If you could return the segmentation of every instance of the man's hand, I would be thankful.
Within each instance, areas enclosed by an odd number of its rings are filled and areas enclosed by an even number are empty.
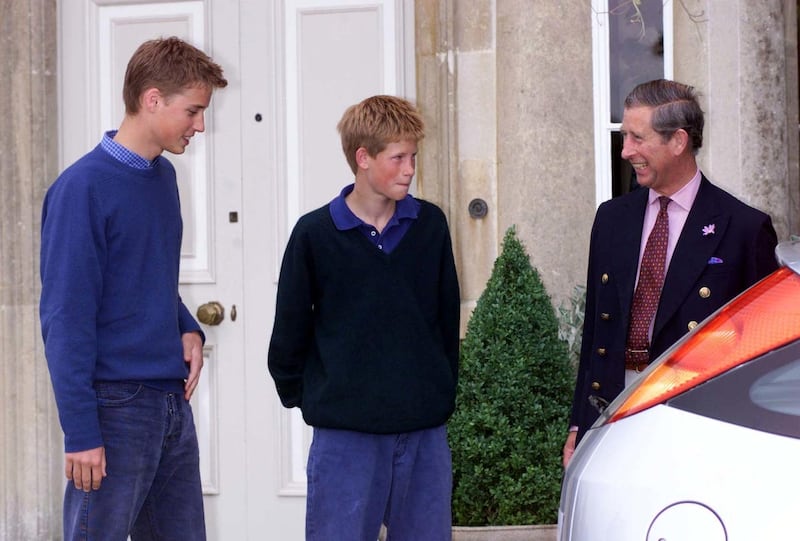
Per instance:
[[[101,484],[102,478],[106,477],[106,460],[104,447],[99,447],[93,449],[65,454],[65,474],[67,479],[73,482],[75,487],[86,492],[99,489]]]
[[[185,362],[189,364],[189,374],[185,384],[185,399],[189,401],[199,382],[200,374],[204,361],[202,348],[203,346],[201,337],[199,333],[194,331],[182,334],[182,339]]]
[[[574,453],[576,444],[577,435],[577,431],[570,431],[566,440],[563,450],[562,463],[564,468],[566,468],[572,457]]]

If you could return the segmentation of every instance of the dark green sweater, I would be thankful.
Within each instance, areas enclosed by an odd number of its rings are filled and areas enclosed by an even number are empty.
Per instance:
[[[276,317],[269,349],[268,366],[284,406],[301,408],[305,421],[311,426],[344,429],[379,434],[407,432],[442,425],[453,413],[458,365],[460,296],[449,231],[443,212],[433,204],[423,201],[418,216],[396,248],[388,254],[379,250],[357,229],[337,231],[327,205],[302,217],[293,230],[283,258],[277,294]]]

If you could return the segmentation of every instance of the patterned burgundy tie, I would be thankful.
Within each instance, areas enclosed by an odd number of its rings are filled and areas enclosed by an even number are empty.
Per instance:
[[[626,368],[642,369],[649,361],[649,342],[648,333],[651,322],[656,312],[664,279],[665,271],[666,252],[668,240],[668,219],[667,206],[672,200],[665,196],[659,196],[660,210],[653,228],[647,241],[641,263],[638,282],[634,295],[630,317],[630,323],[625,356]]]

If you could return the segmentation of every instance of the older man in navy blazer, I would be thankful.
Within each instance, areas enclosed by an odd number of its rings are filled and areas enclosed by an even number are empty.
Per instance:
[[[599,416],[600,411],[637,377],[638,373],[692,328],[736,295],[777,268],[774,252],[777,240],[769,215],[750,207],[711,183],[698,168],[695,157],[701,146],[704,119],[693,88],[673,81],[658,80],[638,85],[626,99],[621,130],[623,141],[622,157],[632,164],[640,189],[601,204],[597,211],[591,235],[587,280],[585,318],[580,359],[568,436],[564,447],[563,462],[566,467],[578,441]],[[662,247],[661,278],[652,304],[656,314],[641,316],[635,307],[639,277],[647,275],[651,258],[645,255],[648,239],[659,221],[660,199],[664,199],[666,255]],[[638,322],[644,336],[642,345],[632,347],[634,330]]]

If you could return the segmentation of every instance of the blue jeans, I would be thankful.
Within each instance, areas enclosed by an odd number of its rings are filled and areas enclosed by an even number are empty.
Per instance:
[[[69,541],[125,541],[130,534],[132,541],[200,541],[205,540],[205,526],[199,464],[199,450],[191,408],[181,393],[165,392],[134,383],[114,382],[97,382],[95,386],[99,408],[99,418],[105,449],[107,473],[98,491],[85,492],[76,489],[71,482],[67,484],[64,502],[64,540]]]
[[[387,541],[451,541],[451,502],[452,480],[451,458],[445,426],[402,434],[380,435],[340,430],[315,428],[307,465],[308,485],[306,527],[306,541],[376,541],[382,522],[387,526]]]

